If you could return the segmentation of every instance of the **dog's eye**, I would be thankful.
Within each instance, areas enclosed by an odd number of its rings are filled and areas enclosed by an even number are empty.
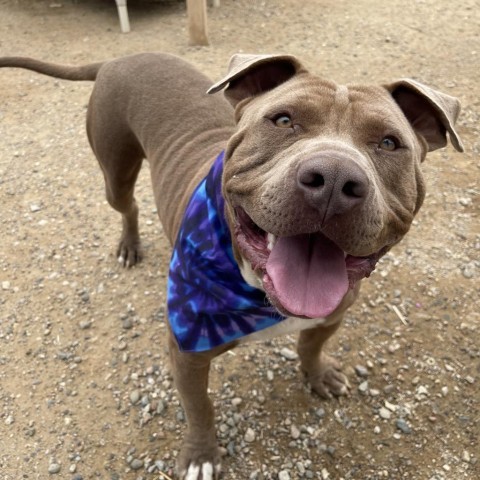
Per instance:
[[[389,151],[393,151],[397,149],[398,147],[398,141],[393,137],[388,136],[384,138],[383,138],[379,145],[379,148],[383,150]]]
[[[274,122],[277,127],[284,128],[292,128],[293,126],[293,122],[290,116],[286,114],[282,114],[274,118]]]

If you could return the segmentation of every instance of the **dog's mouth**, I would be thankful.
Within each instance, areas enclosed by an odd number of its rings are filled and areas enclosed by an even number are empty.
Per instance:
[[[344,251],[331,240],[320,232],[281,237],[277,237],[257,226],[244,210],[240,207],[235,210],[236,216],[235,237],[242,256],[250,263],[253,270],[261,280],[265,291],[272,305],[283,315],[307,318],[319,318],[328,316],[337,309],[346,293],[361,279],[369,276],[374,269],[379,258],[387,251],[388,246],[366,257],[353,256]]]

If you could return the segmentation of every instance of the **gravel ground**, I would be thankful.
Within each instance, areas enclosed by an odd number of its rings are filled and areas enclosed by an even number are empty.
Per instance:
[[[240,348],[214,361],[211,382],[220,442],[223,447],[225,479],[347,479],[472,480],[480,478],[480,324],[479,125],[480,17],[477,0],[441,2],[430,0],[377,2],[373,0],[284,0],[272,1],[222,0],[220,9],[209,9],[211,47],[187,47],[184,2],[128,1],[133,32],[120,35],[114,1],[68,0],[0,0],[0,55],[22,54],[65,63],[84,63],[142,51],[160,50],[182,55],[215,79],[223,73],[230,55],[236,52],[286,52],[298,55],[314,71],[341,82],[388,82],[407,75],[460,98],[464,109],[458,125],[467,153],[457,154],[451,146],[430,155],[424,169],[430,193],[407,238],[383,259],[329,349],[343,364],[353,386],[351,397],[325,402],[312,395],[297,369],[294,336]],[[155,212],[147,166],[142,170],[137,190],[146,255],[142,264],[126,272],[117,265],[113,254],[120,230],[119,218],[104,201],[103,181],[86,139],[83,121],[92,84],[64,82],[22,70],[0,70],[0,221],[2,236],[0,251],[0,479],[165,479],[172,471],[185,423],[168,368],[164,306],[166,274],[170,251]]]

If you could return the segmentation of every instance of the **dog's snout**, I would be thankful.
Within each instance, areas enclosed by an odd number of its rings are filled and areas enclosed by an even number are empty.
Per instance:
[[[324,222],[328,222],[331,217],[348,213],[362,204],[368,195],[369,183],[367,176],[360,166],[350,160],[328,156],[323,156],[302,162],[297,173],[297,185],[309,205],[317,209],[321,214]]]

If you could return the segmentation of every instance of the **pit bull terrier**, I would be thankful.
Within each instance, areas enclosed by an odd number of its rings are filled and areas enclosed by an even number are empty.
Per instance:
[[[133,188],[144,158],[148,158],[158,215],[173,249],[168,285],[169,349],[175,382],[189,423],[177,461],[178,477],[189,480],[210,480],[220,475],[220,458],[216,440],[213,407],[207,393],[210,360],[240,343],[299,330],[298,352],[301,368],[314,391],[324,398],[347,394],[349,385],[337,362],[322,351],[325,343],[341,324],[342,316],[358,295],[360,281],[371,274],[378,260],[405,236],[426,195],[420,166],[428,152],[446,146],[448,136],[457,151],[464,151],[454,127],[460,108],[458,100],[407,78],[384,86],[338,85],[310,73],[295,56],[286,55],[234,55],[226,77],[214,84],[186,62],[169,54],[146,53],[78,67],[51,64],[23,57],[1,57],[0,67],[21,67],[58,78],[95,81],[87,116],[88,138],[102,170],[109,204],[122,215],[123,228],[117,252],[119,263],[130,268],[141,259],[137,206]],[[204,94],[224,90],[224,97]]]

